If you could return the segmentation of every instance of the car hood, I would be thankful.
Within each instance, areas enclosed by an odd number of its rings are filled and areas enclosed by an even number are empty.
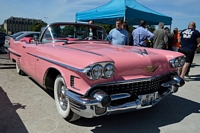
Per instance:
[[[92,45],[90,44],[79,44],[67,45],[66,47],[75,49],[80,50],[86,52],[93,53],[94,55],[99,54],[103,56],[104,57],[109,58],[113,60],[115,65],[115,74],[114,76],[116,80],[127,80],[135,78],[139,75],[143,78],[147,78],[154,75],[158,75],[166,73],[168,73],[171,69],[169,65],[169,59],[174,57],[181,56],[181,54],[175,52],[171,52],[166,50],[156,50],[152,48],[148,48],[132,46],[113,45],[107,44],[97,44],[93,43]],[[95,58],[95,56],[91,56],[90,59]]]

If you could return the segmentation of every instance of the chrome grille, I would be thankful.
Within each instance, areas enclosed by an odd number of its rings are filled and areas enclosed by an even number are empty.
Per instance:
[[[134,99],[136,99],[138,95],[146,94],[151,93],[158,91],[159,93],[163,93],[167,88],[162,87],[161,84],[170,80],[171,80],[171,74],[167,74],[167,75],[160,76],[152,79],[150,79],[146,81],[136,81],[124,83],[112,84],[105,85],[99,86],[94,87],[92,90],[100,89],[105,91],[106,93],[110,95],[112,94],[123,93],[127,93],[131,94]]]

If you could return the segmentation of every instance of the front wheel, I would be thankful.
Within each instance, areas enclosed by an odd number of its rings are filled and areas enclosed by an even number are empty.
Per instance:
[[[79,119],[80,117],[80,116],[73,112],[70,108],[70,104],[69,100],[66,96],[65,91],[66,93],[66,87],[63,77],[60,75],[59,74],[56,78],[56,79],[54,83],[54,95],[56,106],[57,109],[59,113],[62,117],[68,121],[74,121]]]

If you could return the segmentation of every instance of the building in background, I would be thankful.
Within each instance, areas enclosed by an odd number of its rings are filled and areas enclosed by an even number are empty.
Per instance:
[[[41,20],[43,19],[33,19],[18,17],[13,17],[13,16],[9,18],[5,20],[4,19],[3,27],[6,31],[7,34],[11,34],[21,31],[28,31],[30,30],[30,26],[34,24],[35,23],[43,24],[48,25],[43,21]]]

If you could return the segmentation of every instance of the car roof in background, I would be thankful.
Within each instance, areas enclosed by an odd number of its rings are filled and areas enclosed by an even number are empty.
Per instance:
[[[13,39],[18,40],[24,37],[28,36],[32,34],[33,35],[34,34],[38,34],[39,36],[40,32],[25,32],[15,37],[13,37]]]
[[[35,33],[39,33],[41,32],[28,31],[21,31],[16,33],[12,34],[14,35],[9,35],[13,38],[15,38],[23,34]]]
[[[38,33],[35,31],[19,31],[21,32],[17,32],[11,35],[12,37],[12,35],[16,35],[22,33]]]

